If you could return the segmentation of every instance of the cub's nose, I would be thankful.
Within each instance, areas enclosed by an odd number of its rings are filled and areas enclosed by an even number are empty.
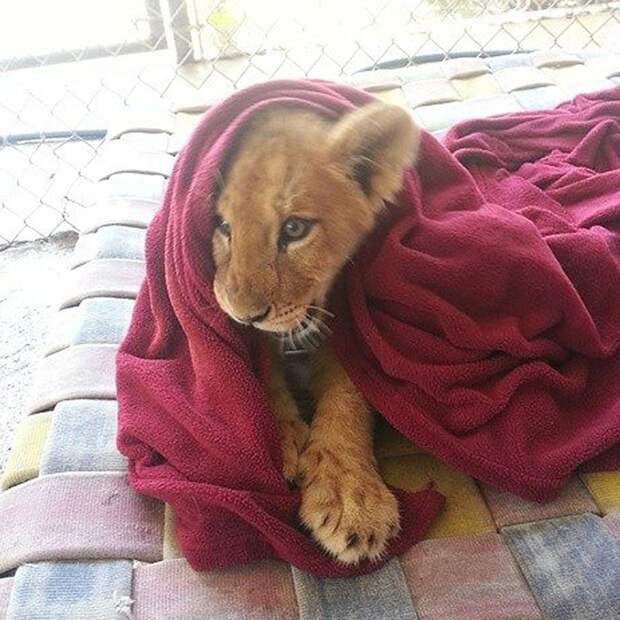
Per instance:
[[[244,318],[237,317],[240,322],[246,324],[252,324],[259,323],[265,319],[268,315],[270,311],[270,306],[267,306],[263,311],[255,315],[250,317]]]

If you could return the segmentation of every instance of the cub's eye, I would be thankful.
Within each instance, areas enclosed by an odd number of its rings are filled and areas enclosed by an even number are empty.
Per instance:
[[[231,234],[230,224],[224,220],[221,216],[215,215],[213,218],[213,225],[216,230],[226,237],[229,238]]]
[[[310,231],[314,223],[313,221],[297,217],[289,217],[283,224],[280,230],[280,235],[279,242],[281,247],[285,246],[290,242],[299,240],[305,237]]]

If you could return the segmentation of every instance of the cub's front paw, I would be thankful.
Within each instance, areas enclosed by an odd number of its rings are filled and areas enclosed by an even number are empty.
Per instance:
[[[372,462],[352,464],[329,450],[311,447],[303,454],[301,464],[303,476],[300,516],[304,524],[309,527],[314,538],[331,554],[343,563],[355,564],[365,559],[376,560],[383,554],[390,539],[396,535],[401,527],[397,500],[381,479]]]
[[[283,470],[283,474],[287,481],[292,482],[297,482],[300,471],[299,467],[300,457],[308,440],[309,430],[308,425],[300,419],[288,419],[279,421],[279,427],[282,445]]]

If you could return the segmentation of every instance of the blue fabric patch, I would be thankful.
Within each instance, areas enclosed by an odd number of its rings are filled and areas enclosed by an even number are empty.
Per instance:
[[[414,608],[406,579],[398,560],[394,559],[378,570],[368,575],[345,579],[319,579],[301,572],[293,567],[292,571],[301,620],[363,620],[378,618],[385,620],[417,620],[417,615]]]
[[[142,229],[125,226],[116,226],[113,225],[100,228],[96,234],[96,254],[94,258],[118,258],[140,260],[144,260],[144,247],[146,231]]]
[[[459,122],[472,118],[480,118],[513,112],[523,111],[513,97],[509,95],[495,95],[461,101],[422,106],[415,109],[414,116],[425,129],[434,133],[446,129]]]
[[[108,179],[98,183],[98,191],[100,200],[103,202],[107,199],[122,198],[128,198],[134,200],[146,199],[159,202],[163,195],[166,184],[166,179],[159,175],[153,175],[134,172],[120,173],[115,174]]]
[[[61,472],[76,471],[123,471],[127,467],[125,458],[119,453],[116,447],[117,413],[117,402],[110,400],[72,400],[59,403],[55,408],[49,433],[40,464],[40,474],[44,475]]]
[[[402,80],[405,85],[411,83],[431,79],[438,79],[445,78],[443,67],[443,63],[439,62],[415,64],[409,67],[401,68],[394,71],[394,73],[398,78]]]
[[[609,53],[602,50],[584,50],[575,52],[576,56],[585,61],[586,61],[592,58],[598,58]]]
[[[564,620],[577,619],[605,619],[620,618],[620,542],[614,537],[601,518],[590,513],[509,527],[501,530],[522,570],[545,617]]]
[[[80,311],[79,324],[76,329],[72,344],[116,344],[121,342],[129,326],[134,306],[134,300],[128,299],[98,297],[90,299],[85,299],[80,305]]]
[[[556,86],[545,86],[530,89],[515,91],[513,95],[524,109],[529,110],[535,110],[550,109],[555,107],[561,103],[567,101],[569,98],[563,90]]]
[[[17,570],[12,589],[7,614],[7,620],[109,620],[120,617],[119,610],[128,609],[131,592],[132,578],[132,561],[116,561],[58,562],[45,562],[24,565]]]
[[[509,54],[487,58],[486,61],[492,72],[504,69],[525,66],[532,66],[530,54],[526,53],[517,53],[513,54]]]
[[[563,86],[563,88],[567,94],[567,99],[570,100],[579,95],[606,90],[614,87],[614,83],[610,79],[593,77],[593,78],[585,83],[575,83]]]

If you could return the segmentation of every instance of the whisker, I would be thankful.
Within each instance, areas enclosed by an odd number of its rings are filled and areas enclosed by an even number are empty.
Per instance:
[[[322,320],[318,317],[312,317],[313,323],[315,327],[319,332],[322,336],[328,336],[332,334],[331,328]]]
[[[288,352],[293,353],[295,353],[299,351],[300,350],[298,342],[295,340],[295,336],[293,334],[292,339],[292,343],[293,343],[290,349],[288,349]]]
[[[311,330],[314,334],[315,333],[319,335],[322,335],[321,331],[319,327],[319,323],[311,316],[310,315],[306,315],[306,319],[305,320],[307,325],[307,329]]]
[[[322,338],[322,334],[313,323],[311,319],[309,320],[301,320],[306,332],[311,332],[306,334],[306,337],[314,347],[314,348],[318,348],[320,346]],[[319,336],[319,341],[318,339],[318,343],[315,338],[315,334]]]
[[[315,305],[308,305],[307,308],[315,310],[321,312],[330,317],[333,318],[336,316],[331,312],[322,307]]]
[[[310,334],[308,334],[309,328],[306,319],[301,319],[303,320],[298,320],[298,325],[300,325],[301,329],[299,333],[300,338],[305,344],[305,349],[317,349],[320,343],[316,343],[313,339],[310,338]]]
[[[311,349],[316,350],[320,347],[320,343],[313,339],[310,335],[306,335],[306,339],[309,344],[310,348]]]
[[[300,334],[301,339],[304,343],[304,348],[307,350],[312,350],[317,348],[317,346],[310,338],[308,334],[305,331]]]
[[[301,348],[305,348],[302,339],[301,341],[301,337],[303,330],[303,326],[302,326],[300,321],[296,319],[296,330],[293,337],[297,336],[298,340],[298,344]]]

